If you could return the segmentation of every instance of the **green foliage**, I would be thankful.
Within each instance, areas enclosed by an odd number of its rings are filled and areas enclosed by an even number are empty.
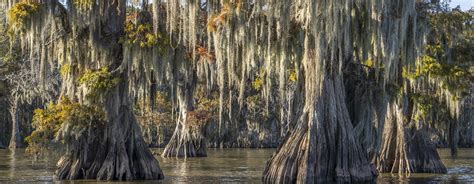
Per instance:
[[[418,93],[411,95],[411,98],[413,101],[418,110],[418,112],[419,113],[415,114],[414,119],[415,121],[419,121],[427,117],[429,112],[432,110],[433,106],[433,102],[437,101],[435,100],[438,100],[433,97],[428,95]]]
[[[446,43],[451,42],[456,40],[463,30],[470,27],[470,21],[472,21],[472,16],[468,12],[464,12],[458,9],[454,9],[451,11],[444,11],[436,12],[429,14],[429,22],[432,29],[432,34],[436,37],[431,37],[431,39],[435,39],[438,41],[443,41]]]
[[[474,56],[471,50],[474,50],[473,35],[474,31],[470,22],[472,18],[469,14],[456,9],[452,10],[445,7],[438,7],[428,13],[427,17],[431,27],[431,31],[427,41],[426,49],[424,53],[413,66],[406,66],[402,68],[402,76],[412,82],[423,84],[428,81],[430,85],[421,85],[427,87],[416,89],[409,97],[414,104],[416,110],[411,119],[416,122],[420,121],[437,125],[444,122],[454,121],[452,106],[460,101],[463,96],[468,94],[470,88],[474,80],[472,72]],[[450,96],[444,96],[446,92]],[[451,99],[446,99],[446,97],[451,97]]]
[[[25,25],[31,18],[35,17],[38,12],[39,12],[41,8],[41,4],[39,3],[23,1],[24,2],[20,2],[13,5],[8,12],[9,24],[12,28],[18,28],[23,29]]]
[[[10,51],[10,44],[9,40],[11,38],[6,35],[8,35],[7,30],[7,26],[4,22],[0,21],[0,65],[8,62],[11,60],[9,56],[11,56]],[[0,16],[5,16],[5,12],[2,10],[0,10]]]
[[[214,113],[218,112],[219,106],[219,98],[217,93],[212,93],[213,95],[214,96],[206,97],[206,93],[205,90],[201,89],[203,90],[198,91],[196,95],[197,97],[197,108],[206,111],[213,113]]]
[[[472,17],[469,13],[460,11],[459,9],[449,10],[441,8],[439,11],[435,11],[429,14],[428,19],[432,29],[429,38],[425,53],[419,60],[414,68],[410,68],[404,67],[402,75],[405,78],[415,80],[420,78],[427,79],[435,79],[440,81],[438,86],[444,90],[447,90],[453,94],[467,95],[472,82],[474,82],[474,77],[472,72],[474,56],[473,49],[474,51],[474,31],[473,27],[470,23]]]
[[[87,97],[94,99],[96,99],[102,95],[106,93],[112,88],[116,86],[120,81],[120,79],[115,77],[109,72],[107,67],[104,67],[96,71],[86,70],[86,71],[79,80],[80,85],[85,85],[85,86],[89,91],[87,95]]]
[[[412,70],[407,67],[403,67],[402,70],[402,76],[405,78],[414,79],[427,75],[437,76],[442,75],[442,67],[440,63],[436,61],[437,60],[427,55],[425,55],[421,57],[421,61],[419,66]]]
[[[385,68],[384,64],[380,62],[377,62],[370,58],[362,62],[362,65],[366,67],[369,70],[376,69],[380,71],[383,71]]]
[[[450,124],[452,121],[456,121],[450,114],[449,110],[443,102],[440,102],[437,98],[436,94],[420,93],[415,93],[411,95],[411,99],[415,106],[415,110],[412,116],[412,122],[422,122],[426,124],[430,124],[431,126],[439,128],[446,129],[446,125]]]
[[[20,60],[20,58],[18,54],[7,53],[0,58],[3,62],[5,64],[11,64],[16,62]]]
[[[410,69],[406,67],[403,67],[402,74],[404,78],[415,80],[419,78],[435,78],[440,80],[439,85],[442,89],[447,90],[454,94],[458,93],[465,94],[469,89],[471,84],[474,80],[471,71],[469,71],[469,67],[462,67],[455,63],[445,63],[432,57],[428,55],[424,55],[421,59],[419,66],[414,69]]]
[[[422,63],[419,68],[418,76],[428,76],[432,78],[436,78],[443,82],[440,86],[454,94],[459,93],[463,95],[467,93],[473,81],[474,83],[474,76],[471,69],[474,67],[474,53],[472,52],[474,49],[474,28],[471,21],[473,20],[471,15],[467,12],[463,12],[457,8],[452,10],[435,12],[429,15],[429,21],[432,28],[432,31],[429,37],[428,44],[426,48],[426,53],[421,60]]]
[[[130,45],[136,45],[140,47],[141,48],[151,48],[156,47],[160,53],[165,53],[166,49],[170,42],[168,38],[164,36],[159,32],[156,34],[154,34],[152,25],[148,23],[144,24],[136,24],[131,21],[128,21],[125,25],[125,34],[126,32],[125,44]]]
[[[48,104],[45,109],[36,109],[33,116],[32,125],[35,130],[25,139],[28,143],[27,153],[36,154],[48,149],[51,142],[55,138],[62,141],[63,143],[80,138],[87,128],[98,126],[105,124],[105,112],[98,108],[93,106],[88,106],[73,102],[66,98],[64,98],[57,104]]]
[[[18,52],[9,52],[8,49],[2,49],[2,46],[6,46],[9,44],[4,42],[0,42],[0,97],[3,96],[7,96],[10,92],[9,86],[7,82],[7,81],[1,79],[2,75],[3,76],[9,75],[19,70],[19,62],[20,60]],[[2,39],[1,36],[1,32],[0,35],[0,39]]]

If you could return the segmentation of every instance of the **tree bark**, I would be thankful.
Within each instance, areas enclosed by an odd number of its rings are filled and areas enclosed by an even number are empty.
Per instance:
[[[366,153],[354,135],[352,124],[347,108],[342,72],[340,67],[351,61],[353,52],[351,33],[351,16],[353,1],[333,0],[331,1],[302,1],[300,12],[305,15],[301,20],[303,24],[302,29],[306,30],[304,40],[304,52],[302,60],[304,79],[304,104],[302,113],[295,126],[287,135],[283,142],[269,161],[264,171],[263,179],[264,183],[293,183],[338,182],[352,182],[371,181],[378,175],[375,167],[370,163]]]
[[[162,157],[207,157],[206,148],[206,144],[205,140],[199,130],[194,130],[185,122],[181,122],[181,119],[177,124],[176,128],[173,135],[170,140],[170,141],[166,146],[162,154]],[[197,127],[200,129],[202,128]]]
[[[264,175],[263,179],[265,183],[309,183],[331,181],[371,181],[377,174],[375,169],[369,162],[365,152],[361,147],[355,138],[352,127],[344,100],[343,87],[341,76],[326,76],[320,83],[322,89],[315,99],[316,108],[310,108],[306,106],[303,113],[294,129],[289,133],[268,163],[264,171]]]
[[[447,171],[445,167],[441,161],[435,146],[428,139],[423,130],[419,130],[415,127],[410,127],[407,120],[408,120],[407,115],[404,115],[403,107],[394,102],[393,102],[388,105],[388,109],[383,133],[381,150],[375,161],[377,168],[380,172],[386,172],[403,174],[416,173],[446,173]]]
[[[129,94],[122,89],[127,89],[127,82],[121,82],[106,98],[105,108],[108,121],[105,127],[101,127],[90,129],[87,136],[79,140],[68,148],[68,152],[60,159],[56,173],[57,179],[87,179],[110,180],[152,180],[163,179],[163,175],[158,163],[151,153],[142,137],[141,132],[131,108]],[[122,74],[122,79],[126,79],[125,74]]]
[[[455,119],[450,122],[449,127],[448,139],[449,143],[450,151],[452,157],[456,157],[457,155],[459,139],[459,119]]]
[[[176,128],[169,142],[165,148],[162,155],[164,157],[203,157],[207,156],[206,151],[206,145],[202,131],[202,127],[198,125],[191,125],[188,119],[188,113],[191,113],[193,110],[192,94],[192,89],[188,88],[178,87],[177,94],[178,92],[178,101],[180,109],[179,115]]]
[[[83,136],[76,140],[73,144],[68,146],[68,152],[60,159],[56,173],[57,178],[61,180],[68,179],[129,180],[154,180],[163,179],[164,177],[157,160],[153,156],[143,138],[132,108],[132,101],[129,90],[129,75],[128,68],[123,66],[123,62],[128,62],[123,60],[123,46],[119,40],[123,37],[126,8],[126,0],[106,0],[97,2],[98,7],[94,7],[92,11],[102,12],[96,19],[92,20],[89,28],[92,33],[92,52],[96,52],[96,58],[91,58],[93,64],[88,66],[97,67],[97,65],[108,66],[111,73],[120,79],[120,82],[106,93],[104,97],[100,100],[105,111],[107,123],[102,126],[94,126],[94,122],[90,122],[88,132]]]
[[[18,111],[18,99],[17,97],[13,97],[11,104],[10,111],[12,122],[11,138],[9,143],[9,147],[10,149],[14,149],[22,147],[19,126],[19,119],[17,109]]]
[[[169,142],[163,152],[162,157],[203,157],[207,156],[206,151],[206,143],[203,134],[203,126],[198,124],[194,124],[188,120],[190,115],[194,110],[194,92],[197,81],[195,72],[192,68],[190,62],[179,56],[183,56],[179,48],[175,57],[176,62],[175,66],[176,68],[177,88],[177,92],[179,113],[176,128]]]

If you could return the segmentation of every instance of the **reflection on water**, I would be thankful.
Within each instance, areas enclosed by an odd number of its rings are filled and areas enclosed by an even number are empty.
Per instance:
[[[200,158],[188,158],[184,161],[183,159],[165,159],[159,158],[161,168],[163,169],[165,176],[165,182],[190,182],[195,183],[198,181],[202,183],[219,182],[259,182],[266,161],[273,152],[273,149],[212,149],[208,151],[208,157]]]
[[[474,149],[459,149],[458,155],[455,159],[451,158],[449,149],[438,149],[438,153],[439,153],[442,160],[448,170],[448,174],[412,174],[407,177],[401,177],[397,175],[387,174],[383,174],[379,177],[378,181],[382,181],[386,182],[390,181],[395,182],[425,183],[474,183]]]
[[[21,183],[51,183],[52,179],[52,175],[54,171],[56,159],[51,159],[48,157],[42,159],[35,162],[32,158],[25,154],[24,153],[24,149],[20,149],[13,151],[6,149],[0,149],[0,183],[6,183],[10,182]]]
[[[212,149],[208,151],[208,157],[202,158],[174,159],[166,159],[158,158],[160,165],[164,172],[166,179],[159,183],[239,183],[243,182],[248,183],[259,183],[264,166],[268,159],[275,150],[271,149]],[[20,149],[15,151],[5,150],[0,150],[0,183],[7,183],[11,182],[20,183],[52,183],[55,166],[58,156],[56,155],[46,157],[36,161],[24,154],[24,150]],[[397,183],[401,182],[414,183],[474,183],[474,149],[460,149],[457,159],[451,159],[449,155],[449,150],[440,148],[439,152],[444,163],[448,168],[448,174],[413,174],[407,177],[400,177],[397,175],[383,174],[377,179],[378,183]],[[72,183],[95,183],[95,181],[76,181]],[[149,181],[147,182],[122,182],[125,183],[157,183]],[[161,151],[157,149],[153,151]]]

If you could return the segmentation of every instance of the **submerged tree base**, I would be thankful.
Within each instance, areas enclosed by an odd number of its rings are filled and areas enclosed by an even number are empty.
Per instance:
[[[206,145],[204,139],[198,135],[194,135],[190,131],[192,130],[179,122],[170,141],[165,148],[161,157],[207,157],[206,149]]]
[[[103,125],[96,122],[89,122],[88,128],[78,137],[71,137],[68,139],[76,139],[68,144],[68,152],[60,159],[56,173],[57,179],[62,180],[85,179],[110,180],[156,180],[163,179],[164,176],[158,162],[149,149],[142,136],[140,128],[129,104],[128,93],[119,89],[127,89],[127,83],[121,83],[112,88],[105,98],[104,106],[106,121]],[[64,123],[60,131],[65,131],[66,136],[72,134],[67,132],[70,128]],[[126,79],[126,73],[121,73],[121,79]]]
[[[405,125],[403,119],[402,110],[393,102],[389,107],[383,134],[381,153],[375,161],[377,168],[380,172],[386,172],[403,174],[416,173],[445,173],[447,172],[446,168],[442,162],[436,149],[435,145],[430,142],[424,132],[415,128],[411,128]]]
[[[69,152],[61,158],[58,164],[58,168],[55,174],[58,180],[92,179],[103,180],[157,180],[165,178],[156,160],[141,137],[138,125],[134,123],[126,127],[119,127],[112,126],[108,127],[104,130],[99,128],[89,131],[89,137],[78,141]],[[93,135],[111,135],[103,141]]]
[[[321,96],[318,101],[315,109],[307,108],[299,120],[298,124],[292,132],[288,134],[281,145],[268,163],[264,171],[263,179],[265,183],[307,183],[333,181],[350,182],[372,181],[376,178],[377,172],[375,168],[368,160],[367,155],[356,140],[351,125],[346,107],[339,105],[344,99],[342,92],[342,82],[338,76],[335,80],[327,78],[322,82],[324,87],[320,94]]]

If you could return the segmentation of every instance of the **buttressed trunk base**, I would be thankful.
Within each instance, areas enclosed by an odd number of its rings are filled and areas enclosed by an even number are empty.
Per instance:
[[[127,89],[127,82],[122,82],[106,96],[105,108],[107,115],[108,122],[102,126],[90,126],[86,136],[81,137],[68,147],[68,152],[60,159],[56,173],[57,179],[62,180],[85,179],[110,180],[157,180],[165,178],[157,161],[149,150],[148,146],[143,139],[140,128],[132,111],[127,92],[120,89]],[[126,79],[125,74],[122,74],[122,79]]]
[[[386,172],[403,174],[416,173],[446,173],[447,171],[441,160],[434,144],[429,141],[423,130],[418,130],[414,127],[407,126],[400,106],[395,103],[391,103],[388,108],[382,140],[382,146],[379,155],[375,160],[377,168],[380,172]]]
[[[193,94],[194,88],[192,83],[186,82],[187,85],[179,86],[177,91],[178,99],[179,106],[180,110],[176,128],[169,142],[166,146],[163,152],[162,157],[203,157],[207,156],[206,151],[206,145],[205,140],[203,134],[203,129],[202,125],[195,125],[188,120],[190,115],[194,109]]]
[[[266,166],[263,179],[267,183],[308,183],[332,181],[371,181],[376,177],[377,172],[374,166],[369,162],[365,152],[358,143],[355,138],[347,110],[344,103],[344,97],[341,78],[337,77],[327,77],[320,82],[322,89],[316,100],[316,108],[310,108],[306,107],[294,130],[288,135]]]

